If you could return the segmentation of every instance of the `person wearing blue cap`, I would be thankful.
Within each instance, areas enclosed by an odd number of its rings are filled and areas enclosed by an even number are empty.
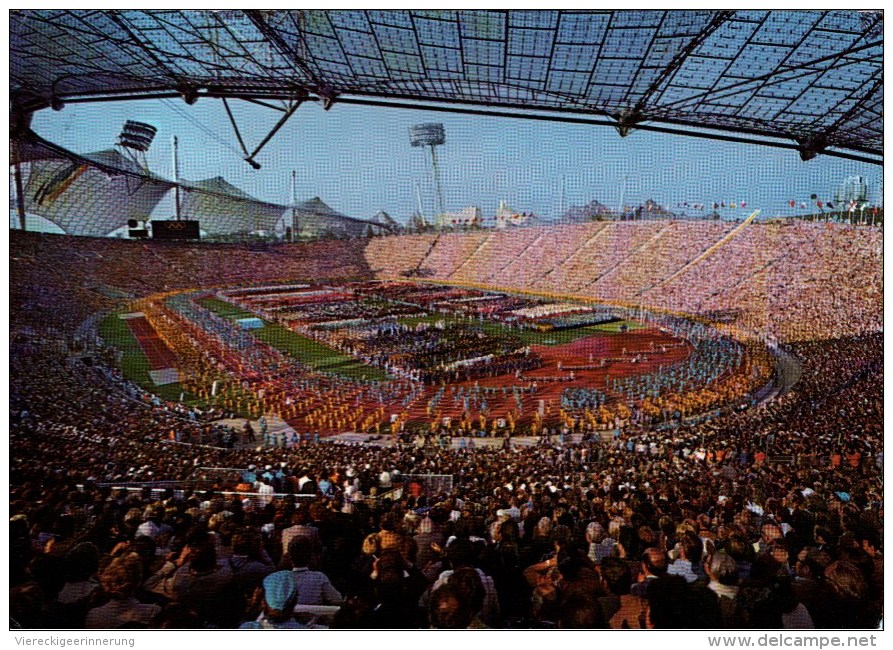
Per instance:
[[[294,619],[293,611],[297,598],[297,585],[294,575],[291,571],[278,571],[267,576],[263,582],[263,593],[262,612],[256,620],[242,623],[239,629],[303,629],[307,627]]]

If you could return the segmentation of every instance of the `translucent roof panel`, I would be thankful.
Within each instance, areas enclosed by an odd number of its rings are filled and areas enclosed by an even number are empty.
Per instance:
[[[126,224],[129,219],[146,220],[170,188],[170,184],[150,177],[126,173],[114,174],[107,167],[99,168],[86,161],[57,160],[37,160],[24,164],[26,180],[23,193],[27,212],[47,218],[71,235],[104,236]]]
[[[265,203],[251,198],[219,177],[193,183],[184,183],[181,201],[181,213],[184,218],[198,220],[202,229],[211,235],[221,235],[259,231],[272,232],[276,224],[282,217],[286,210],[284,206]]]
[[[129,219],[142,221],[154,216],[153,211],[166,196],[173,201],[173,189],[179,186],[182,218],[198,220],[202,230],[211,235],[243,234],[263,230],[271,233],[287,213],[297,210],[302,235],[310,237],[328,233],[358,235],[371,226],[382,226],[374,220],[353,218],[337,212],[315,197],[295,207],[261,201],[252,197],[220,176],[198,181],[183,181],[177,184],[150,172],[115,149],[80,155],[64,149],[33,134],[29,134],[17,141],[22,174],[24,207],[27,212],[47,219],[69,234],[89,236],[105,236],[126,225]]]
[[[684,128],[703,127],[790,139],[877,155],[882,153],[883,15],[878,11],[653,11],[510,11],[132,10],[25,10],[10,12],[11,47],[10,92],[22,110],[48,106],[53,98],[70,101],[192,91],[220,96],[287,97],[302,89],[321,96],[397,98],[431,102],[459,102],[523,110],[555,110],[625,119],[629,123],[671,123]]]

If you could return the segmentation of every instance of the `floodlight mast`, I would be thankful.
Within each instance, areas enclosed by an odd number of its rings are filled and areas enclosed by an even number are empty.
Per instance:
[[[559,219],[563,219],[565,215],[566,211],[566,175],[562,174],[562,178],[560,195],[559,210]]]
[[[151,145],[157,132],[157,128],[150,124],[127,119],[116,143],[121,154],[129,161],[144,171],[148,171],[147,152]]]
[[[438,203],[439,213],[437,217],[438,225],[443,225],[443,222],[445,210],[442,188],[440,180],[440,174],[436,154],[436,149],[434,144],[430,144],[430,150],[434,174],[435,186],[438,199]]]
[[[426,146],[430,148],[435,186],[438,202],[438,214],[435,219],[438,227],[443,226],[445,210],[439,167],[436,155],[436,147],[445,143],[445,136],[443,124],[437,123],[416,124],[410,128],[410,136],[411,146],[422,147]]]
[[[290,235],[288,239],[290,243],[295,241],[296,237],[297,219],[297,204],[296,181],[296,171],[292,169],[291,178],[291,226]]]
[[[424,215],[421,196],[420,189],[418,182],[414,182],[417,204],[417,212],[419,219],[419,224],[422,228],[427,225]]]

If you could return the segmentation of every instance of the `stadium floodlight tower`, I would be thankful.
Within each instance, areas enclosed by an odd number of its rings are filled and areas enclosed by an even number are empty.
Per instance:
[[[148,171],[146,154],[152,143],[157,132],[157,128],[149,124],[131,120],[127,120],[124,125],[116,143],[120,153],[142,171]]]
[[[445,209],[441,184],[439,167],[436,155],[436,147],[445,143],[445,134],[443,124],[437,123],[427,123],[410,126],[410,141],[412,147],[426,147],[430,148],[435,187],[438,200],[438,213],[436,221],[438,227],[443,225]]]
[[[131,120],[126,120],[118,137],[116,143],[117,150],[131,169],[128,171],[149,175],[147,153],[157,133],[157,128],[147,123]],[[147,237],[146,220],[130,218],[127,223],[131,237]],[[125,182],[128,192],[135,193],[142,185],[143,181],[139,178],[133,185],[129,176],[125,176]]]

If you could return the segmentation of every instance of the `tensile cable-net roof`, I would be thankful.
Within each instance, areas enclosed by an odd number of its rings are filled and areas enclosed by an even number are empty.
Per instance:
[[[145,221],[171,188],[171,184],[139,168],[116,150],[107,150],[72,159],[63,156],[39,158],[23,165],[24,179],[23,195],[26,212],[40,216],[59,226],[64,232],[88,236],[104,236],[125,225],[131,219]]]
[[[284,206],[260,201],[240,190],[218,175],[217,177],[193,182],[181,182],[181,213],[184,218],[198,220],[202,228],[210,235],[222,235],[256,231],[272,232],[286,211]]]
[[[658,124],[685,131],[707,128],[754,137],[782,138],[808,159],[820,152],[852,152],[878,157],[882,155],[883,53],[882,12],[849,10],[767,11],[589,11],[227,10],[23,10],[10,13],[11,46],[10,89],[14,106],[25,111],[69,101],[179,94],[189,102],[202,95],[259,98],[319,99],[324,102],[402,100],[499,107],[517,111],[547,110],[611,121],[621,133]]]
[[[22,199],[25,211],[50,221],[67,233],[86,236],[106,236],[127,225],[129,220],[145,221],[151,218],[168,219],[172,216],[152,214],[164,198],[175,201],[178,189],[181,218],[198,220],[205,233],[212,236],[245,234],[258,231],[273,232],[277,226],[285,224],[284,217],[290,216],[298,236],[312,238],[323,236],[358,236],[373,227],[395,230],[391,225],[368,219],[349,217],[332,209],[316,197],[292,206],[258,200],[219,176],[202,180],[173,182],[149,171],[121,153],[121,149],[110,149],[87,154],[77,154],[44,140],[33,133],[27,133],[15,141],[15,153],[22,175]]]

